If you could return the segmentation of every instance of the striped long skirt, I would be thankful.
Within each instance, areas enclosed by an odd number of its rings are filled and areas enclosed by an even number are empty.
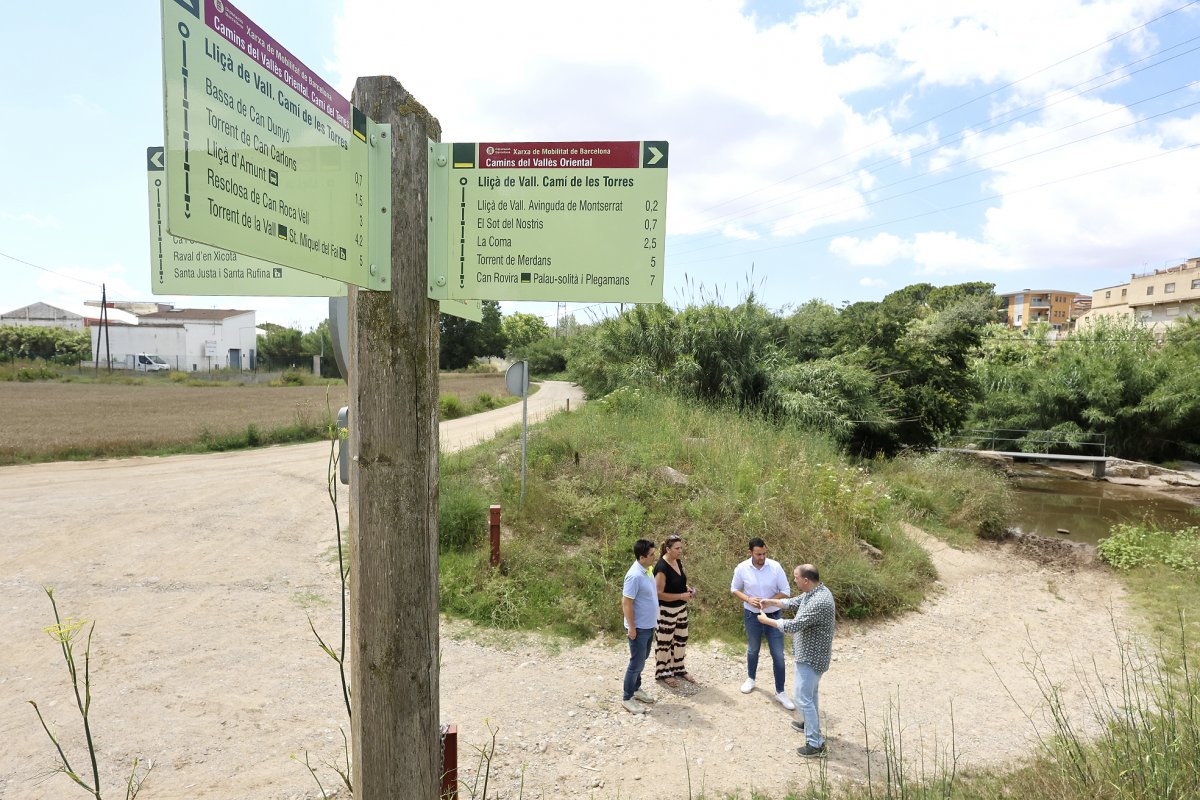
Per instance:
[[[660,606],[658,624],[656,634],[656,656],[655,679],[661,679],[669,677],[681,676],[687,672],[684,664],[685,652],[688,636],[688,617],[687,604],[676,607]]]

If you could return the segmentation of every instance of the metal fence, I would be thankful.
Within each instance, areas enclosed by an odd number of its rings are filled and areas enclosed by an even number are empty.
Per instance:
[[[1073,454],[1102,457],[1106,457],[1106,434],[1084,433],[1066,435],[1056,431],[1025,429],[1005,428],[1001,429],[974,429],[947,436],[941,443],[942,447],[1041,454]]]

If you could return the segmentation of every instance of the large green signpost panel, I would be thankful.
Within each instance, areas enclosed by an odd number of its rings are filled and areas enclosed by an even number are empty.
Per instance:
[[[167,200],[164,147],[149,147],[147,151],[148,194],[152,292],[159,295],[309,296],[345,296],[348,284],[171,235],[167,229]]]
[[[162,0],[164,91],[169,232],[173,235],[370,289],[389,289],[390,271],[386,249],[372,257],[369,238],[390,242],[390,202],[373,199],[371,189],[382,198],[390,197],[390,146],[383,126],[377,126],[227,0]],[[383,172],[382,180],[369,181],[371,175]],[[381,169],[384,153],[389,166]]]
[[[668,147],[666,141],[625,141],[621,142],[515,142],[430,144],[430,223],[429,296],[434,299],[476,298],[480,299],[658,303],[662,300],[665,237]]]

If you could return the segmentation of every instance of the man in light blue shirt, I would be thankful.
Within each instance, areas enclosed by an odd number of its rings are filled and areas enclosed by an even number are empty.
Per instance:
[[[629,712],[637,714],[645,713],[646,709],[642,703],[653,703],[654,699],[641,689],[641,674],[653,644],[658,622],[658,597],[656,584],[649,571],[656,558],[654,542],[640,538],[635,543],[633,549],[635,561],[625,575],[622,593],[622,609],[630,650],[630,658],[625,674],[623,688],[623,705]]]

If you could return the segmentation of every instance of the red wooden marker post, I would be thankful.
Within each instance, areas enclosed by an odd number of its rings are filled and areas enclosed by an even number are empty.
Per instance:
[[[490,564],[494,567],[499,565],[500,561],[500,527],[501,505],[490,505],[490,535],[491,549]]]

